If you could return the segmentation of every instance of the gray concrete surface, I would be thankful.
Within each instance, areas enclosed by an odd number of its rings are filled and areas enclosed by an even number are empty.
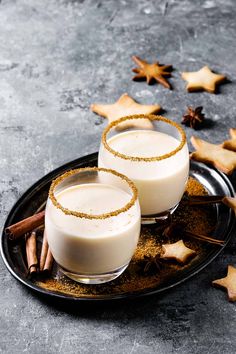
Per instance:
[[[0,5],[0,202],[1,227],[13,204],[26,188],[49,171],[70,160],[98,150],[100,136],[105,124],[104,120],[90,112],[89,107],[92,102],[112,102],[126,91],[141,103],[159,103],[166,111],[166,115],[178,122],[187,105],[203,105],[210,124],[195,135],[217,143],[226,138],[229,127],[236,126],[235,58],[236,54],[236,8],[234,0],[198,0],[194,1],[114,0],[103,1],[95,0],[40,0],[1,0]],[[139,353],[182,354],[193,353],[232,354],[236,352],[236,305],[227,302],[225,293],[210,287],[211,280],[225,275],[227,263],[236,265],[236,243],[233,239],[230,246],[206,269],[189,281],[160,297],[155,296],[136,302],[106,307],[99,306],[90,308],[49,303],[40,299],[16,281],[8,272],[0,259],[0,284],[1,290],[0,313],[0,353],[18,353]],[[173,64],[175,68],[171,82],[175,90],[169,91],[159,85],[149,86],[131,81],[133,64],[130,55],[137,55],[151,61],[158,60],[166,64]],[[188,94],[185,90],[185,83],[180,77],[180,72],[197,70],[206,64],[219,72],[227,75],[232,82],[221,86],[219,95],[204,93]],[[187,136],[191,136],[192,130],[187,128]]]

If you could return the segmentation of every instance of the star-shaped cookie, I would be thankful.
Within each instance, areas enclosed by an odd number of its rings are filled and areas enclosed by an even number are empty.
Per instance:
[[[227,290],[229,301],[236,301],[236,268],[230,265],[228,265],[228,269],[227,276],[224,278],[218,279],[213,281],[212,284],[215,286],[217,286],[225,288]]]
[[[236,153],[232,151],[222,148],[222,146],[209,143],[196,137],[192,136],[190,140],[196,151],[191,154],[190,157],[195,160],[202,162],[211,164],[215,167],[227,174],[231,174],[236,167]]]
[[[223,199],[223,203],[229,207],[234,211],[236,217],[236,197],[232,198],[234,197],[224,197]]]
[[[158,113],[161,109],[161,105],[143,105],[138,103],[125,92],[114,104],[91,104],[91,110],[96,113],[108,119],[109,123],[113,122],[113,121],[126,116],[140,114],[145,114],[145,115]],[[124,122],[118,126],[118,130],[126,129],[130,127],[139,127],[143,129],[152,129],[153,125],[152,122],[146,119],[140,119],[138,120],[128,121]]]
[[[169,83],[164,77],[168,77],[172,74],[168,71],[172,69],[172,65],[160,65],[159,62],[154,63],[150,64],[136,56],[131,57],[135,63],[139,66],[139,68],[132,69],[132,71],[138,74],[133,77],[133,80],[141,80],[146,79],[147,83],[147,84],[151,84],[154,81],[158,82],[164,86],[165,87],[171,89],[171,87]]]
[[[217,74],[213,73],[208,66],[204,66],[204,67],[199,70],[200,71],[192,72],[184,72],[182,73],[182,77],[186,82],[187,80],[187,84],[186,88],[188,92],[203,90],[204,90],[210,93],[215,93],[216,87],[216,85],[222,82],[226,79],[226,75]]]
[[[222,145],[223,148],[234,151],[236,152],[236,128],[231,128],[229,132],[230,132],[231,139],[224,142]]]
[[[196,255],[196,252],[193,250],[185,246],[183,240],[180,240],[172,244],[166,244],[162,245],[163,251],[164,249],[164,253],[161,257],[161,258],[166,259],[173,259],[182,264],[184,264],[191,258]]]
[[[232,139],[236,139],[236,128],[231,128],[230,130],[230,134]]]

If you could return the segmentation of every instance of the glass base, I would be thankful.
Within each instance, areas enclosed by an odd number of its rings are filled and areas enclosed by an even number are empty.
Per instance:
[[[174,212],[178,206],[179,204],[179,203],[172,207],[172,208],[161,213],[149,215],[142,215],[141,218],[141,224],[144,225],[152,224],[157,223],[160,221],[165,221],[171,218],[171,216]]]
[[[121,275],[127,267],[129,263],[124,266],[108,273],[96,274],[91,274],[93,275],[75,273],[67,270],[60,266],[61,271],[68,277],[73,280],[80,283],[87,284],[100,284],[112,281]]]

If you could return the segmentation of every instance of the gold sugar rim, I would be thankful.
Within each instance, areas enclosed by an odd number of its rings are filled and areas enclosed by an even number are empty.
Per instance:
[[[114,170],[110,169],[94,167],[88,167],[84,168],[79,168],[68,171],[56,178],[52,183],[49,190],[49,196],[54,206],[64,212],[64,214],[78,217],[82,218],[93,219],[103,219],[119,215],[120,213],[125,212],[131,208],[135,203],[138,197],[138,193],[137,189],[134,184],[129,178],[122,174]],[[116,176],[127,182],[132,191],[133,195],[129,202],[123,207],[119,209],[112,211],[108,213],[98,214],[89,214],[77,211],[74,211],[64,207],[58,202],[54,193],[54,189],[66,178],[80,172],[85,172],[87,171],[99,171],[109,173],[111,173]]]
[[[170,157],[174,155],[182,149],[186,142],[186,136],[184,131],[180,125],[169,119],[162,116],[154,115],[149,114],[151,115],[139,114],[141,115],[132,115],[124,117],[123,117],[112,122],[104,129],[102,136],[102,142],[105,148],[111,153],[116,156],[126,160],[139,161],[143,161],[147,162],[158,161],[163,160]],[[144,118],[148,119],[152,121],[156,120],[165,122],[173,126],[179,131],[181,136],[181,140],[179,146],[175,149],[170,152],[163,155],[150,157],[146,157],[132,156],[126,155],[115,150],[110,147],[107,142],[107,135],[112,128],[117,126],[119,124],[127,120],[138,119],[142,119]]]

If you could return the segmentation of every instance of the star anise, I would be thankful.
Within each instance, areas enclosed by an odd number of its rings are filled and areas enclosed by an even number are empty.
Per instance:
[[[145,254],[144,258],[141,263],[142,263],[142,268],[143,266],[142,272],[147,275],[152,275],[160,271],[160,270],[162,266],[162,260],[161,260],[159,255],[153,256],[146,256]]]
[[[184,115],[183,115],[181,123],[191,127],[191,128],[196,129],[203,123],[204,119],[205,118],[203,113],[202,112],[203,107],[201,106],[195,108],[195,109],[189,106],[187,109],[187,113]]]

